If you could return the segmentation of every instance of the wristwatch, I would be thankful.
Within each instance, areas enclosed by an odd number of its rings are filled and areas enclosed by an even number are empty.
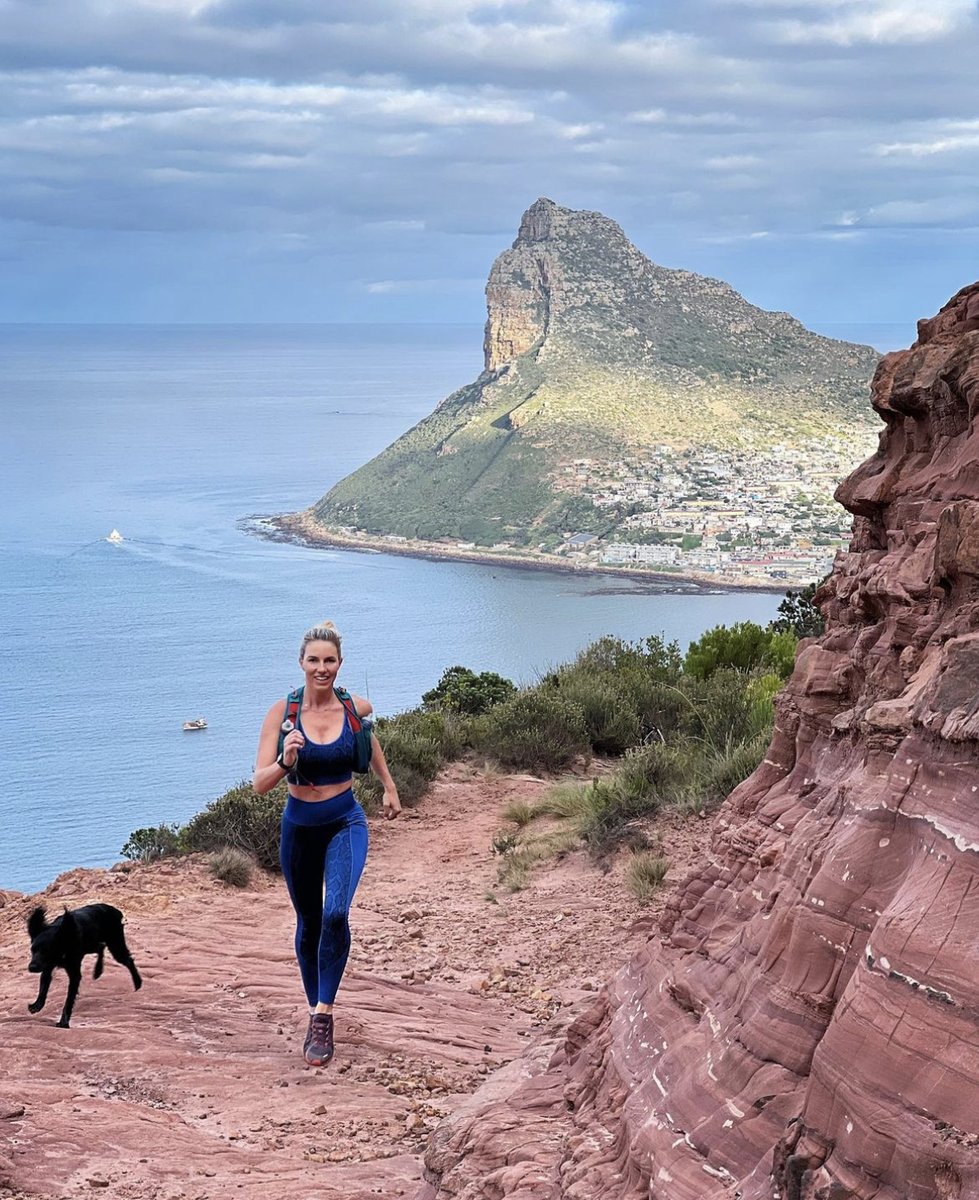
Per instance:
[[[284,762],[284,750],[280,751],[276,759],[276,764],[288,773],[294,770],[296,764],[289,765]]]

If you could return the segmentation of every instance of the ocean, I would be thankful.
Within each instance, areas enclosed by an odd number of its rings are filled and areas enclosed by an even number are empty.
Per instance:
[[[460,664],[528,683],[605,633],[632,640],[657,633],[685,645],[713,624],[772,618],[780,597],[762,594],[679,595],[604,576],[590,578],[364,553],[312,549],[260,539],[240,527],[244,518],[305,508],[342,477],[390,442],[481,369],[481,329],[469,327],[261,326],[0,326],[0,399],[3,405],[4,472],[0,487],[0,699],[4,716],[0,733],[0,888],[35,891],[72,866],[108,866],[135,827],[185,820],[251,772],[261,720],[271,703],[301,681],[296,660],[303,629],[330,617],[345,636],[342,681],[386,714],[414,706],[448,666]],[[206,716],[206,732],[183,733],[182,721]],[[118,545],[104,540],[114,527],[124,536]]]

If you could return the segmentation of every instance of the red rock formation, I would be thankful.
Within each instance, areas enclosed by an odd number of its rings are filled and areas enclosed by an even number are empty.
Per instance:
[[[853,540],[817,596],[828,622],[824,638],[803,643],[792,678],[779,699],[775,738],[761,767],[726,801],[708,862],[679,888],[657,937],[614,979],[597,1008],[520,1069],[516,1063],[438,1130],[427,1157],[430,1185],[424,1195],[705,1200],[721,1196],[752,1200],[966,1200],[979,1194],[979,288],[960,291],[935,319],[921,322],[914,347],[885,357],[874,378],[873,404],[885,423],[878,451],[839,488],[838,497],[854,515]]]

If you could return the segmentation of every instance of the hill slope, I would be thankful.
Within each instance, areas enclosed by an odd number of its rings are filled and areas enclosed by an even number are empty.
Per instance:
[[[541,198],[524,214],[516,242],[496,260],[488,280],[484,370],[477,380],[446,398],[435,411],[366,465],[337,484],[311,511],[317,523],[413,537],[458,537],[488,544],[505,536],[519,546],[559,529],[610,530],[624,513],[596,508],[587,492],[566,478],[568,464],[583,456],[602,463],[652,455],[654,447],[709,446],[750,452],[781,443],[797,445],[811,437],[847,435],[868,425],[867,385],[879,356],[871,348],[834,341],[811,333],[786,313],[768,313],[749,304],[725,283],[653,264],[630,243],[616,223],[598,213],[571,211]]]

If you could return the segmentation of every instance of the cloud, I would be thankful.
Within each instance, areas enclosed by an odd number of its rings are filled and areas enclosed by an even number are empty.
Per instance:
[[[484,281],[480,279],[437,278],[435,279],[415,279],[381,280],[365,282],[362,286],[364,291],[371,295],[411,294],[467,290],[475,285],[482,286]]]
[[[0,230],[38,231],[44,245],[57,243],[68,275],[72,248],[88,238],[113,247],[137,272],[141,245],[206,246],[249,262],[316,263],[321,287],[405,304],[409,316],[439,302],[453,277],[478,311],[488,262],[511,239],[521,211],[538,195],[611,214],[652,254],[680,265],[709,245],[733,254],[849,238],[862,246],[897,229],[940,230],[971,219],[960,203],[979,143],[972,84],[979,37],[972,0],[665,0],[653,6],[633,0],[66,0],[0,0],[5,22],[0,64],[5,103],[0,120]],[[223,258],[213,271],[215,307],[232,272]],[[179,254],[154,258],[163,273]]]
[[[926,5],[917,0],[812,0],[789,4],[773,0],[761,0],[751,7],[774,9],[782,7],[809,9],[816,15],[771,22],[766,27],[775,39],[789,43],[808,44],[828,43],[843,46],[851,46],[863,43],[885,44],[926,42],[944,38],[956,30],[974,22],[976,14],[974,0],[930,0]]]
[[[876,152],[883,157],[901,157],[920,158],[966,150],[971,150],[979,147],[979,120],[971,121],[942,122],[938,128],[932,127],[931,135],[917,140],[908,140],[882,144],[876,148]]]

